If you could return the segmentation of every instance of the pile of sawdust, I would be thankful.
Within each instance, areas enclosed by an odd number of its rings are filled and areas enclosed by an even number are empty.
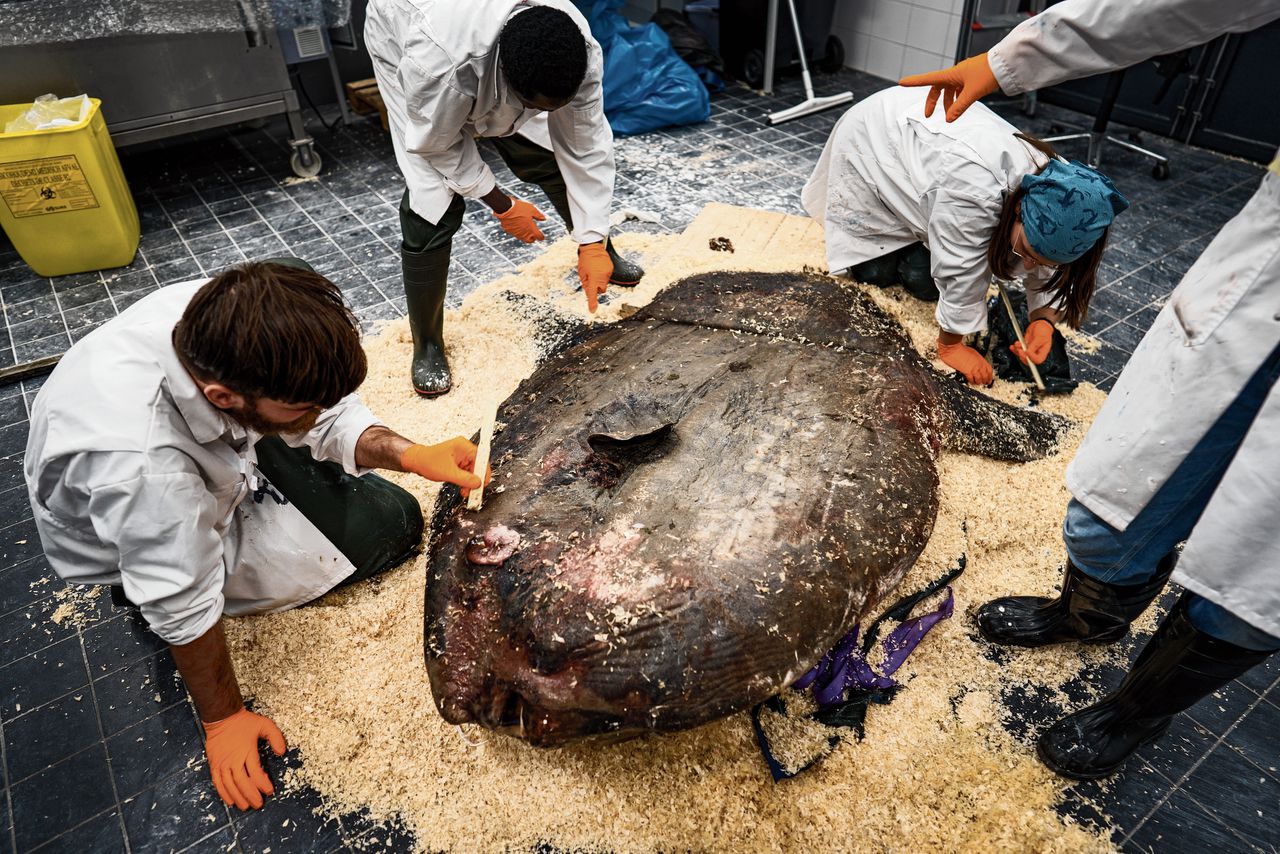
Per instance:
[[[481,729],[450,726],[437,715],[431,699],[422,654],[424,559],[290,613],[229,621],[228,631],[241,683],[305,756],[300,778],[320,791],[334,810],[368,809],[374,818],[403,820],[424,850],[475,851],[522,850],[544,841],[562,849],[626,851],[894,850],[1077,851],[1110,850],[1108,841],[1063,820],[1054,810],[1064,785],[1002,727],[1000,695],[1007,686],[1027,682],[1053,691],[1106,653],[1068,646],[1046,651],[1011,651],[1001,665],[986,656],[967,612],[997,595],[1053,591],[1062,558],[1059,524],[1068,498],[1062,475],[1083,431],[1070,435],[1057,457],[1020,466],[947,452],[939,462],[941,505],[933,538],[898,593],[919,589],[967,554],[969,570],[955,583],[956,617],[941,623],[897,674],[906,686],[891,706],[870,708],[863,743],[848,738],[823,762],[792,782],[772,784],[745,713],[687,732],[619,744],[543,751]],[[389,426],[423,442],[475,432],[482,416],[533,370],[537,354],[528,318],[501,291],[520,292],[585,318],[582,295],[574,290],[574,246],[561,240],[523,270],[481,288],[445,320],[455,388],[443,398],[423,401],[411,393],[408,377],[409,332],[401,320],[367,343],[370,371],[362,396]],[[639,289],[611,292],[596,321],[610,321],[678,278],[711,269],[795,270],[822,265],[821,233],[804,219],[772,215],[776,233],[748,252],[741,236],[716,230],[732,221],[726,210],[699,218],[682,237],[622,235],[621,249],[642,254],[649,273]],[[874,299],[902,320],[922,353],[936,340],[931,308],[892,290],[868,289]],[[1047,399],[1043,407],[1087,425],[1105,396],[1086,385],[1070,396]],[[416,478],[392,475],[430,508],[437,488]],[[998,382],[991,393],[1018,406],[1024,387]],[[710,252],[707,242],[723,233],[733,239],[736,253]]]
[[[84,628],[93,622],[92,603],[104,591],[100,585],[68,585],[54,592],[54,596],[60,604],[48,618],[57,625],[65,624],[74,628]],[[48,579],[42,579],[36,584],[41,584]]]

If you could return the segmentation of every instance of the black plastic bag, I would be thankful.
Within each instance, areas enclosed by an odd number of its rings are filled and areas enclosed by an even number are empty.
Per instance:
[[[660,9],[651,18],[652,23],[657,24],[668,36],[674,49],[681,58],[696,70],[706,69],[721,77],[725,75],[725,67],[722,59],[715,51],[704,36],[692,23],[685,13],[670,9]]]
[[[1018,340],[999,294],[988,299],[988,331],[984,339],[979,339],[977,348],[989,356],[996,376],[1009,381],[1031,383],[1035,382],[1029,368],[1008,349]],[[1070,394],[1078,385],[1078,381],[1072,379],[1065,338],[1055,326],[1050,353],[1042,364],[1036,365],[1048,394]],[[1025,292],[1009,290],[1009,297],[1024,333],[1028,324]]]

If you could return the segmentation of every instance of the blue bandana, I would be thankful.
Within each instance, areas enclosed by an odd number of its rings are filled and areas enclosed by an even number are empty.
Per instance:
[[[1034,251],[1046,260],[1059,264],[1075,261],[1095,245],[1118,214],[1129,207],[1129,203],[1117,190],[1108,178],[1078,161],[1064,162],[1054,159],[1038,174],[1027,174],[1022,181],[1022,188],[1026,191],[1021,203],[1021,217],[1027,242]]]

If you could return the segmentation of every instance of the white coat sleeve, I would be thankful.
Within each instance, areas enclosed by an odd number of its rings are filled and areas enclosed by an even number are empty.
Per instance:
[[[998,212],[993,213],[990,200],[942,189],[934,191],[928,219],[928,246],[931,257],[931,272],[940,293],[935,315],[939,326],[946,331],[963,335],[985,330],[987,323],[986,298],[990,277],[986,254]]]
[[[406,98],[407,123],[403,143],[406,154],[420,156],[436,171],[449,189],[467,198],[479,198],[497,186],[494,175],[482,158],[472,134],[466,129],[473,100],[454,88],[448,79],[430,75],[407,54],[398,65],[399,81]]]
[[[223,545],[217,530],[217,502],[199,475],[193,471],[147,472],[128,480],[91,487],[88,506],[91,523],[102,542],[114,546],[119,553],[121,582],[128,599],[138,606],[149,627],[166,642],[180,646],[198,639],[218,621],[223,611]]]
[[[361,475],[371,470],[357,465],[355,457],[356,446],[360,437],[368,428],[382,424],[362,402],[356,393],[352,393],[343,398],[334,406],[322,412],[311,430],[305,433],[282,434],[281,439],[292,448],[307,446],[316,460],[339,462],[348,474]]]
[[[1070,80],[1125,68],[1147,59],[1205,43],[1222,34],[1248,31],[1280,18],[1280,4],[1271,0],[1066,0],[1021,23],[988,52],[988,62],[1003,92],[1011,95],[1044,88]]]
[[[573,237],[578,244],[602,241],[608,236],[610,207],[614,191],[615,167],[612,132],[603,110],[603,54],[595,40],[589,40],[590,56],[587,74],[575,98],[567,105],[548,114],[548,127],[557,164],[566,182],[569,205],[574,226]]]

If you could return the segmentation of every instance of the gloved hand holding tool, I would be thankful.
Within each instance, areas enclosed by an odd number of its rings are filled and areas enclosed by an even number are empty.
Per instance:
[[[272,783],[262,767],[259,755],[259,741],[266,739],[277,756],[283,756],[287,747],[284,736],[271,719],[252,712],[243,707],[227,718],[211,723],[203,723],[206,735],[205,748],[214,785],[224,803],[242,810],[257,809],[263,805],[263,796],[275,793]]]
[[[963,374],[970,385],[979,386],[987,386],[993,382],[994,374],[991,364],[976,350],[960,341],[953,343],[947,343],[940,337],[937,342],[938,355],[944,363]]]
[[[598,306],[598,296],[607,292],[609,281],[613,273],[614,266],[603,242],[580,244],[578,272],[583,290],[586,295],[589,313],[595,313]]]
[[[400,459],[401,468],[433,481],[454,483],[459,486],[464,497],[468,496],[471,490],[481,486],[480,478],[473,473],[477,449],[469,440],[459,436],[434,445],[413,444],[403,452]],[[486,484],[491,477],[491,470],[486,469]]]
[[[931,117],[940,95],[943,96],[947,122],[955,121],[967,108],[980,99],[999,90],[999,85],[990,67],[986,52],[966,59],[949,69],[904,77],[898,83],[903,86],[930,86],[931,88],[925,103],[925,117]]]
[[[506,232],[525,243],[531,243],[544,240],[545,236],[536,223],[546,220],[546,216],[534,205],[526,201],[509,196],[511,204],[505,211],[500,212],[495,209],[494,213]]]
[[[1004,285],[999,279],[994,279],[999,295],[1009,317],[1011,325],[1017,338],[1017,344],[1023,345],[1023,350],[1032,349],[1019,324],[1015,310]],[[1027,365],[1037,388],[1041,391],[1045,391],[1046,387],[1035,365],[1044,360],[1044,355],[1038,360],[1033,359],[1030,363],[1023,359],[1023,363]],[[1045,354],[1052,342],[1052,327],[1049,331],[1049,344],[1045,346]]]
[[[1050,321],[1044,318],[1039,318],[1032,321],[1027,327],[1024,333],[1024,338],[1026,345],[1025,352],[1021,342],[1015,341],[1009,347],[1010,351],[1021,360],[1022,364],[1027,364],[1029,356],[1031,362],[1038,365],[1043,363],[1048,356],[1052,346],[1054,327]]]

